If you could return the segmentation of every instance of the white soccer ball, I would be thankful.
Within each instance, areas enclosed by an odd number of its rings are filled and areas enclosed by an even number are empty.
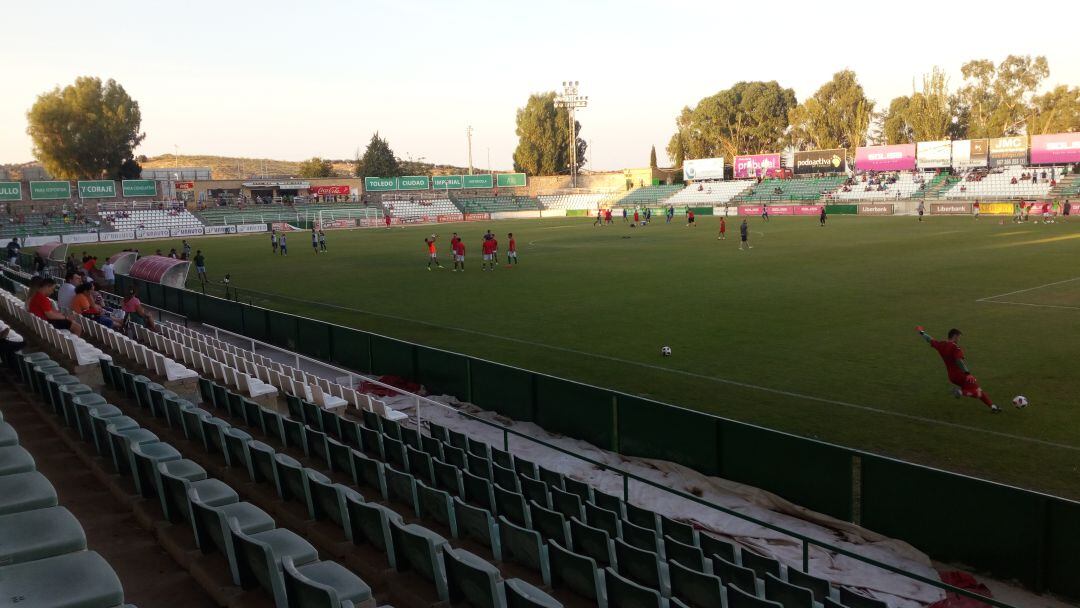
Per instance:
[[[668,346],[663,346],[661,349],[661,354],[666,357],[671,356],[672,352],[672,349]]]
[[[1013,405],[1017,408],[1026,408],[1029,404],[1029,400],[1025,396],[1021,395],[1016,395],[1012,400]]]

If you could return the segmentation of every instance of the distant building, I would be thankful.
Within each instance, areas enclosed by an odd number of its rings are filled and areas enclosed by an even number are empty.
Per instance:
[[[158,181],[203,181],[212,179],[211,169],[208,167],[181,167],[173,168],[158,167],[154,168],[142,168],[141,179],[150,179]]]

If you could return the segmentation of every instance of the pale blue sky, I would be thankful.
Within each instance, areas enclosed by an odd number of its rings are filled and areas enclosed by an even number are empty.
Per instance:
[[[140,104],[147,138],[137,152],[150,155],[179,152],[273,158],[349,157],[379,129],[400,156],[465,165],[465,126],[474,127],[474,165],[485,168],[489,148],[493,168],[509,169],[513,161],[515,111],[532,92],[557,89],[563,79],[578,79],[591,104],[580,116],[583,137],[591,142],[589,169],[612,169],[647,165],[649,145],[656,144],[661,161],[679,109],[740,80],[776,80],[795,91],[800,102],[839,69],[854,68],[869,95],[881,104],[911,91],[912,82],[936,64],[946,68],[958,85],[960,63],[972,58],[1002,59],[1007,54],[1046,54],[1051,68],[1050,83],[1080,84],[1080,46],[1077,42],[1080,3],[1068,2],[1027,5],[998,2],[878,2],[839,0],[753,2],[643,1],[446,2],[403,0],[272,2],[102,2],[38,0],[5,5],[0,57],[5,85],[0,100],[0,163],[31,160],[30,140],[25,134],[25,113],[39,93],[85,74],[117,79]]]

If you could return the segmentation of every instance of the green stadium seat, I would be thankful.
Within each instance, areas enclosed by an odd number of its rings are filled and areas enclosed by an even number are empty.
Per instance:
[[[184,431],[184,426],[182,412],[183,410],[196,409],[196,406],[188,400],[178,398],[176,399],[167,399],[165,403],[166,407],[166,419],[170,428]]]
[[[401,428],[398,422],[385,419],[381,419],[380,424],[382,433],[387,437],[394,440],[401,441]]]
[[[408,505],[413,513],[418,513],[418,506],[416,488],[416,481],[413,476],[394,467],[387,465],[384,469],[389,500]]]
[[[435,485],[434,477],[434,473],[431,456],[424,452],[411,446],[406,446],[406,451],[408,466],[408,470],[418,481],[422,481],[427,484],[433,486]]]
[[[420,439],[421,443],[421,450],[434,458],[443,459],[443,443],[434,437],[422,435]]]
[[[485,560],[463,549],[455,549],[447,545],[442,552],[445,568],[449,601],[453,604],[463,602],[476,608],[505,608],[505,600],[500,570]]]
[[[255,505],[247,502],[237,502],[213,506],[202,500],[202,491],[211,490],[217,498],[220,494],[218,487],[204,487],[193,483],[188,489],[189,502],[196,543],[204,555],[216,551],[225,556],[228,561],[234,584],[241,584],[236,564],[235,548],[230,531],[231,526],[235,524],[239,530],[248,535],[273,529],[275,525],[273,518]]]
[[[60,386],[76,386],[82,383],[76,376],[68,374],[50,376],[47,380],[46,385],[47,389],[47,400],[55,411],[60,411],[62,407],[62,400],[60,390]]]
[[[547,484],[535,478],[525,475],[521,475],[519,479],[522,494],[525,496],[526,500],[535,502],[544,508],[551,509],[551,498],[549,493]]]
[[[92,424],[90,422],[90,412],[94,410],[99,418],[119,417],[122,413],[120,409],[107,403],[103,396],[96,394],[83,394],[75,396],[67,402],[71,405],[64,412],[64,418],[68,426],[76,430],[84,441],[91,441]]]
[[[0,517],[0,563],[7,565],[38,560],[83,550],[87,547],[85,534],[77,519],[65,507],[55,506],[8,514]]]
[[[532,527],[540,534],[544,541],[554,540],[564,546],[569,546],[569,528],[565,516],[560,512],[545,508],[531,500],[529,504]]]
[[[377,491],[378,495],[384,500],[388,499],[388,493],[384,468],[384,464],[376,459],[371,458],[356,450],[352,450],[351,457],[356,477],[358,484],[363,484]]]
[[[384,435],[383,438],[384,461],[387,465],[392,466],[401,471],[408,471],[408,461],[406,451],[406,447],[402,441]]]
[[[317,521],[330,521],[334,523],[344,531],[349,529],[348,514],[346,504],[347,496],[359,501],[364,501],[363,496],[345,485],[321,480],[313,476],[308,476],[308,483],[313,509],[313,518]]]
[[[666,597],[670,595],[670,584],[667,564],[662,561],[656,553],[637,548],[626,543],[620,539],[616,539],[614,543],[617,568],[620,575],[640,585],[659,591],[662,596]]]
[[[400,427],[401,439],[400,439],[407,447],[411,447],[417,449],[421,448],[420,434],[414,429],[402,426]]]
[[[161,490],[157,464],[182,459],[181,453],[169,444],[162,442],[149,442],[131,445],[131,453],[133,477],[137,492],[142,496],[148,498],[160,496]]]
[[[147,382],[140,382],[136,383],[136,400],[140,408],[147,410],[152,412],[153,408],[151,393],[163,391],[164,387],[157,383],[152,382],[148,380]]]
[[[20,446],[9,446],[0,448],[0,476],[18,473],[32,472],[36,470],[36,464],[31,454]]]
[[[829,581],[792,568],[787,568],[786,576],[787,582],[793,585],[811,590],[815,601],[822,603],[831,596],[831,584]]]
[[[305,428],[302,422],[283,417],[281,420],[284,437],[284,444],[286,448],[294,448],[299,450],[306,454],[308,453],[306,442]]]
[[[122,430],[114,425],[110,424],[106,426],[109,437],[109,442],[112,452],[112,459],[115,471],[121,474],[129,474],[131,470],[131,447],[136,444],[159,442],[158,437],[148,430],[141,428]]]
[[[428,425],[430,438],[431,437],[442,443],[450,443],[448,429],[438,424],[429,422]]]
[[[27,607],[104,608],[118,606],[124,604],[124,594],[120,580],[104,558],[94,551],[81,551],[0,567],[0,595],[8,604]]]
[[[519,476],[527,476],[539,480],[539,475],[538,468],[536,464],[530,461],[521,458],[515,455],[513,458],[513,468]]]
[[[581,500],[582,504],[592,502],[592,488],[588,483],[576,480],[568,476],[564,476],[563,481],[563,489],[567,492],[577,495]]]
[[[491,461],[486,457],[476,455],[472,453],[466,453],[467,472],[483,479],[490,481],[492,480]]]
[[[451,446],[466,451],[468,447],[468,439],[467,434],[452,430],[447,429],[448,436],[447,443]]]
[[[193,407],[193,408],[181,410],[182,422],[182,426],[186,439],[200,443],[203,443],[203,437],[201,420],[213,418],[212,414],[204,409]]]
[[[525,499],[522,494],[507,490],[498,485],[494,485],[493,491],[495,500],[496,512],[518,525],[526,527],[531,527],[531,521],[528,508]]]
[[[383,418],[379,415],[372,411],[366,410],[361,410],[362,419],[362,423],[365,428],[375,431],[381,435],[383,432]]]
[[[552,597],[542,590],[520,579],[507,579],[504,586],[507,602],[507,608],[563,608],[563,604]]]
[[[334,411],[320,408],[319,415],[320,413],[322,432],[328,436],[339,440],[341,436],[341,417],[337,415]]]
[[[780,603],[785,608],[814,608],[814,599],[813,594],[809,589],[791,584],[782,580],[770,573],[766,573],[764,580],[764,594],[766,599]]]
[[[627,520],[624,520],[620,523],[621,537],[626,543],[639,549],[656,553],[664,558],[663,546],[655,530],[639,526],[632,523]]]
[[[130,398],[135,399],[138,403],[139,388],[151,381],[147,376],[135,374],[123,369],[123,383],[125,395]],[[140,407],[143,407],[142,403],[139,403]]]
[[[384,461],[385,457],[383,449],[383,436],[379,431],[366,427],[359,427],[361,447],[361,451],[365,454],[380,461]]]
[[[244,419],[244,410],[243,405],[244,399],[242,395],[230,391],[226,391],[226,401],[228,414],[231,419]],[[153,400],[153,395],[151,395],[151,399]]]
[[[447,491],[454,496],[464,496],[464,488],[462,474],[459,468],[451,464],[442,461],[433,457],[432,462],[434,478],[434,484],[436,488]]]
[[[94,390],[90,387],[84,384],[75,384],[73,385],[62,385],[58,387],[61,401],[61,412],[66,418],[67,412],[74,411],[73,400],[76,396],[83,395],[94,394]]]
[[[445,462],[454,466],[459,469],[464,470],[467,466],[466,452],[462,449],[448,445],[444,445],[443,449],[444,459]]]
[[[753,570],[739,566],[733,563],[722,560],[713,562],[713,573],[717,576],[727,585],[734,585],[753,595],[757,594],[757,589],[756,576]]]
[[[493,490],[491,482],[486,479],[475,475],[466,470],[461,472],[464,492],[462,498],[469,503],[483,508],[491,512],[495,512],[495,503]]]
[[[283,417],[276,412],[263,409],[260,413],[262,417],[264,435],[276,441],[279,445],[284,446],[285,442],[285,437]]]
[[[597,568],[596,562],[591,558],[568,550],[558,543],[548,540],[551,572],[551,587],[556,590],[564,588],[578,595],[596,602],[601,606],[606,606],[606,590],[603,571]]]
[[[784,608],[780,603],[760,598],[754,594],[748,593],[735,585],[729,584],[726,589],[727,593],[727,608]]]
[[[473,439],[470,437],[466,437],[466,451],[470,454],[477,456],[485,460],[491,461],[490,446],[486,443]]]
[[[235,427],[230,427],[224,430],[223,435],[225,446],[224,453],[228,467],[246,471],[250,478],[251,472],[251,465],[249,452],[247,444],[255,439],[245,431]]]
[[[576,518],[570,518],[569,524],[571,543],[571,549],[576,553],[590,557],[602,567],[616,564],[614,546],[612,541],[607,532],[587,525]]]
[[[656,590],[640,585],[620,575],[610,567],[605,569],[604,575],[607,603],[608,608],[667,608],[667,605]]]
[[[249,534],[242,531],[235,521],[230,521],[230,528],[236,551],[237,568],[240,576],[240,586],[245,589],[260,587],[273,597],[276,605],[281,607],[288,606],[284,583],[282,559],[289,558],[296,565],[302,565],[318,561],[318,552],[308,541],[290,530],[280,528]]]
[[[150,393],[151,403],[151,414],[156,418],[166,419],[166,401],[169,399],[175,399],[179,396],[174,392],[163,388]]]
[[[584,514],[581,498],[575,494],[563,491],[549,484],[549,491],[553,509],[563,514],[568,519],[573,518],[584,519]]]
[[[672,538],[682,543],[690,545],[697,546],[697,534],[691,525],[673,520],[660,514],[660,531],[663,536]]]
[[[604,493],[594,489],[592,504],[600,508],[616,513],[619,518],[623,518],[625,514],[623,506],[623,502],[621,498]]]
[[[329,460],[328,449],[326,444],[328,437],[326,433],[316,430],[309,426],[305,426],[304,430],[305,436],[305,446],[307,449],[306,455],[323,463],[326,463],[329,467]]]
[[[560,490],[564,490],[564,476],[560,473],[555,472],[541,466],[538,467],[539,477],[537,477],[551,488],[556,488]]]
[[[444,538],[428,529],[414,524],[405,524],[399,520],[389,520],[395,555],[395,567],[397,571],[415,571],[422,577],[435,585],[439,599],[445,601],[449,599],[444,565],[441,554],[448,544]]]
[[[352,448],[345,444],[337,440],[328,437],[326,443],[329,469],[333,472],[339,472],[345,474],[355,482],[355,475],[351,456]]]
[[[320,561],[297,566],[290,557],[283,557],[282,562],[284,585],[290,608],[340,608],[358,606],[366,602],[373,603],[372,590],[367,583],[347,569],[334,561]]]
[[[358,427],[362,426],[357,422],[353,420],[343,418],[339,424],[341,429],[341,441],[347,445],[354,449],[361,449],[360,431]]]
[[[521,485],[517,473],[512,469],[504,467],[496,463],[492,462],[491,467],[492,481],[497,485],[507,490],[517,493],[521,493]]]
[[[112,451],[110,437],[108,431],[109,426],[121,431],[139,428],[138,422],[128,416],[116,416],[103,418],[99,417],[99,410],[106,414],[112,414],[113,411],[99,407],[90,408],[89,415],[93,431],[92,441],[99,456],[111,458]]]
[[[454,538],[458,537],[452,497],[448,492],[431,487],[417,479],[416,485],[418,516],[425,520],[432,520],[448,528]]]
[[[736,547],[733,543],[711,536],[707,534],[701,533],[698,538],[700,546],[706,557],[713,558],[717,556],[731,563],[736,563],[737,559]]]
[[[386,554],[391,568],[396,568],[396,562],[393,537],[391,533],[390,522],[394,521],[401,522],[401,516],[387,507],[374,503],[360,501],[355,496],[346,496],[346,505],[350,526],[347,536],[353,544],[358,545],[369,544],[378,550]]]
[[[161,481],[161,496],[162,508],[167,520],[174,523],[191,522],[189,489],[193,487],[203,503],[209,506],[220,506],[240,501],[237,492],[222,481],[215,479],[208,479],[205,471],[198,464],[186,459],[159,463],[158,470]]]
[[[297,460],[285,454],[277,453],[275,457],[275,465],[279,482],[279,495],[283,500],[297,502],[303,505],[310,518],[314,519],[314,509],[311,498],[308,479],[312,478],[327,483],[331,482],[325,475],[312,469],[306,468]]]
[[[780,564],[777,560],[768,557],[762,556],[743,547],[740,553],[740,563],[742,567],[748,568],[754,571],[757,578],[764,579],[766,574],[772,574],[777,578],[781,577],[781,569]]]
[[[583,507],[585,514],[585,523],[591,526],[605,530],[612,539],[621,537],[621,524],[619,515],[615,512],[598,507],[590,502],[586,502]]]
[[[623,508],[626,512],[626,521],[637,526],[641,526],[647,529],[660,531],[659,523],[660,516],[647,509],[643,509],[628,502],[623,505]]]
[[[223,413],[228,411],[228,391],[222,386],[215,383],[212,386],[212,403],[214,408],[219,412]]]
[[[495,560],[501,561],[501,551],[498,528],[491,511],[464,503],[459,498],[453,497],[453,510],[458,538],[471,539],[491,549]]]
[[[719,577],[683,566],[677,562],[669,562],[669,572],[671,596],[677,598],[690,608],[715,608],[723,605],[724,585]]]
[[[543,539],[537,531],[524,527],[516,525],[500,515],[499,520],[500,543],[503,561],[517,564],[540,574],[545,585],[550,584],[550,572],[547,547]]]
[[[213,401],[213,389],[214,383],[206,377],[200,376],[197,382],[201,402],[206,405],[212,405]]]
[[[881,600],[874,599],[853,591],[845,587],[839,587],[839,602],[848,608],[887,608],[887,603]]]
[[[263,408],[257,403],[248,399],[243,399],[243,417],[246,426],[255,427],[261,433],[265,434],[265,430],[263,426],[263,416],[262,414]]]
[[[663,538],[665,553],[665,558],[669,561],[677,561],[683,565],[697,570],[703,572],[710,572],[710,566],[711,560],[705,557],[701,549],[695,546],[682,543],[668,536]]]

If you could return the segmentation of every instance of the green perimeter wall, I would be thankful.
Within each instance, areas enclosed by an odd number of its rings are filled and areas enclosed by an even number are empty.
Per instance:
[[[118,276],[118,289],[134,284],[145,303],[361,372],[401,376],[421,383],[434,393],[446,393],[516,420],[535,422],[551,432],[561,433],[625,455],[670,460],[705,473],[762,488],[803,506],[850,522],[858,512],[862,526],[909,542],[938,560],[964,564],[1002,579],[1014,579],[1037,591],[1050,591],[1076,600],[1080,593],[1080,503],[837,446],[601,388],[319,321]]]

